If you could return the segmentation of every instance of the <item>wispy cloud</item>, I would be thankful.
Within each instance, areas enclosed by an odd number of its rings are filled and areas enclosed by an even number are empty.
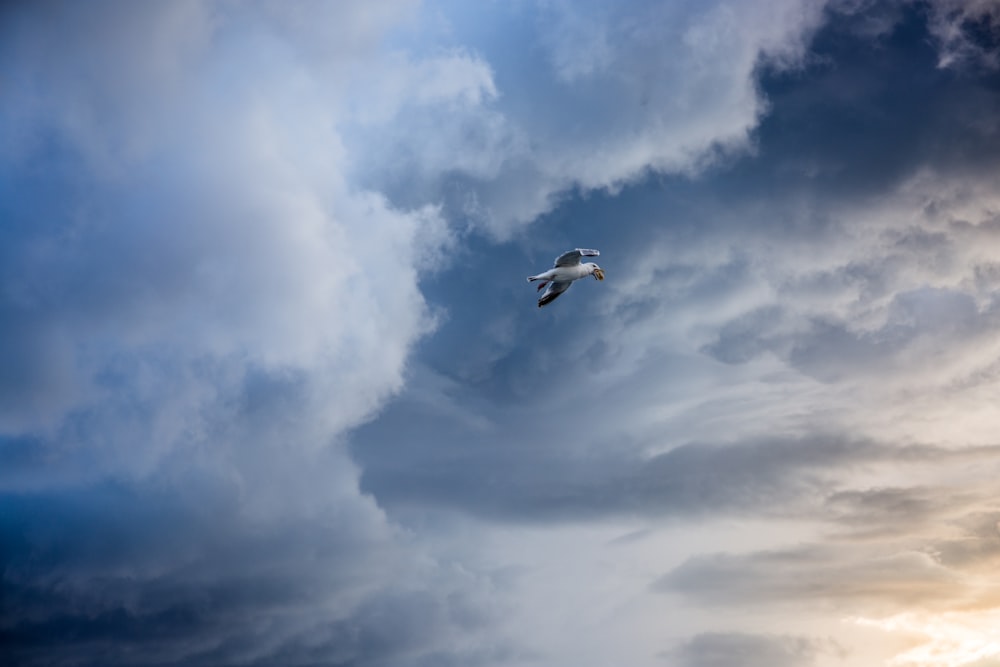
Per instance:
[[[836,645],[830,646],[825,642],[798,637],[741,634],[707,633],[694,637],[675,650],[664,655],[665,660],[687,667],[722,667],[736,663],[750,667],[757,666],[789,667],[813,664],[813,658],[819,652],[836,651]]]

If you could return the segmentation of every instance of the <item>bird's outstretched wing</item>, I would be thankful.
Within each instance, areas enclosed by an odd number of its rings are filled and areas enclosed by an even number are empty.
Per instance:
[[[572,282],[553,281],[549,283],[545,291],[543,292],[538,301],[538,306],[541,307],[550,303],[567,290],[572,284]]]
[[[578,265],[583,257],[599,256],[599,251],[592,249],[582,249],[578,248],[567,252],[556,258],[554,265],[556,267],[571,266]]]

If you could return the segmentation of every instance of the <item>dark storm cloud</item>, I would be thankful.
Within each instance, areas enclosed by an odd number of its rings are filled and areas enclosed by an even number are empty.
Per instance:
[[[749,183],[752,187],[813,188],[827,195],[871,195],[929,165],[970,174],[997,164],[1000,142],[997,115],[1000,104],[997,71],[939,66],[939,52],[930,31],[934,3],[875,3],[854,14],[849,3],[828,10],[828,21],[812,41],[809,59],[801,70],[762,72],[762,85],[771,105],[757,132],[765,173],[779,173],[782,180],[769,183],[751,175]],[[867,29],[873,17],[886,10],[894,20],[884,22],[885,30],[873,35]]]
[[[940,52],[939,61],[942,67],[982,67],[995,70],[1000,68],[1000,8],[989,2],[964,2],[960,0],[941,0],[940,2],[928,3],[928,10],[931,14],[931,29],[936,39]]]
[[[453,588],[431,570],[415,580],[386,537],[373,530],[363,512],[349,514],[346,507],[331,508],[322,521],[286,515],[269,519],[249,517],[241,507],[237,490],[212,479],[197,481],[188,475],[183,494],[148,481],[141,486],[116,485],[59,494],[7,496],[0,498],[0,547],[4,594],[0,625],[7,665],[97,665],[106,664],[208,665],[291,664],[336,665],[432,664],[441,638],[453,633],[474,634],[490,621],[493,612],[460,588]],[[455,645],[457,661],[477,665],[476,651],[506,651],[499,638],[493,648]]]

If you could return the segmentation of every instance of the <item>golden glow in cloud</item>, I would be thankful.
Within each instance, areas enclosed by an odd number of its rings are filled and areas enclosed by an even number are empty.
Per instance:
[[[861,618],[850,619],[858,625],[877,628],[892,633],[903,634],[916,637],[918,643],[912,648],[893,657],[887,664],[893,667],[960,667],[991,658],[1000,658],[1000,608],[985,611],[965,612],[949,612],[934,614],[908,612],[881,619]]]

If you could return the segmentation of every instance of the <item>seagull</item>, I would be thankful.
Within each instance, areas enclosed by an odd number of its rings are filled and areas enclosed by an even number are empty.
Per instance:
[[[538,290],[546,288],[538,301],[538,306],[542,307],[550,303],[568,289],[574,281],[592,275],[599,281],[604,281],[604,271],[594,262],[581,263],[581,258],[599,256],[599,251],[591,249],[582,249],[578,248],[564,253],[557,258],[554,263],[554,268],[539,274],[527,278],[528,282],[541,281]]]

